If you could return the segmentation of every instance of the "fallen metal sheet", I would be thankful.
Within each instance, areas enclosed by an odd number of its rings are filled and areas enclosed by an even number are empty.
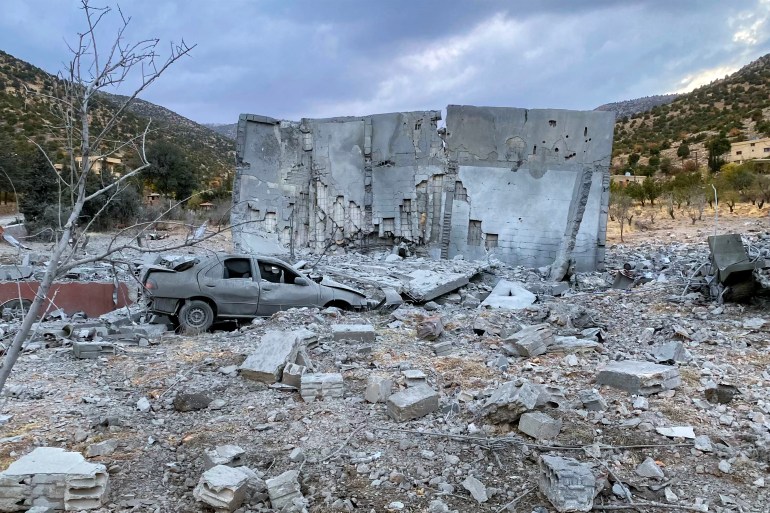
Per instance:
[[[43,307],[43,312],[61,309],[69,315],[82,311],[90,317],[95,317],[132,303],[128,287],[125,283],[119,283],[117,290],[117,305],[113,300],[113,293],[116,292],[114,284],[110,282],[65,282],[53,284],[47,296],[47,300]],[[0,282],[0,304],[19,299],[32,301],[40,285],[38,281],[26,281],[24,282]]]

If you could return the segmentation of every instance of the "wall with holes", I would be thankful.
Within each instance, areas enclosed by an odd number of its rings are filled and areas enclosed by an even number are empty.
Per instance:
[[[573,255],[580,269],[591,269],[602,265],[608,196],[608,175],[614,119],[613,113],[478,107],[449,105],[445,130],[437,130],[440,111],[422,111],[287,122],[261,116],[241,115],[238,130],[236,176],[232,217],[235,246],[248,252],[279,252],[291,244],[322,251],[336,245],[368,247],[404,240],[424,246],[432,256],[447,258],[461,253],[468,258],[482,258],[491,254],[508,263],[539,266],[551,263],[571,225],[584,210]]]

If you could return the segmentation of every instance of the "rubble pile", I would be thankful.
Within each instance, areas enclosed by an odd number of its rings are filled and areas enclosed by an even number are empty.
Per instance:
[[[176,333],[135,312],[116,311],[100,319],[59,319],[41,323],[4,390],[0,408],[0,486],[0,511],[24,511],[36,506],[63,509],[78,496],[77,508],[105,511],[431,511],[575,511],[656,504],[708,512],[762,512],[770,499],[765,483],[770,456],[770,349],[767,342],[770,318],[762,302],[721,304],[699,289],[682,292],[689,277],[708,255],[708,247],[695,238],[690,242],[655,241],[607,248],[608,271],[572,275],[567,283],[548,284],[544,270],[511,267],[498,262],[432,261],[415,257],[388,259],[387,253],[322,258],[316,270],[367,288],[373,294],[382,285],[397,289],[407,302],[393,311],[345,312],[333,307],[293,309],[195,337]],[[631,288],[611,288],[619,269],[636,272]],[[770,251],[770,238],[751,234],[753,252]],[[67,469],[43,453],[73,459]],[[7,321],[1,329],[12,334],[15,321]]]

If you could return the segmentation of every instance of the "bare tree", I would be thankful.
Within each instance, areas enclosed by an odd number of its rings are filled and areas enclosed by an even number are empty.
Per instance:
[[[144,152],[145,139],[149,131],[149,123],[143,132],[127,139],[114,140],[116,129],[130,104],[174,63],[189,53],[194,48],[183,41],[179,44],[170,44],[167,55],[161,54],[159,39],[146,39],[135,42],[127,42],[124,36],[131,20],[118,9],[119,27],[114,37],[105,43],[99,36],[100,25],[113,10],[108,7],[92,7],[87,0],[81,0],[86,23],[85,31],[79,34],[74,45],[69,46],[73,57],[61,74],[56,92],[50,100],[62,124],[57,129],[68,156],[71,171],[66,177],[58,174],[51,159],[47,157],[52,172],[56,174],[60,187],[59,232],[34,300],[25,315],[0,367],[0,391],[5,384],[35,321],[40,314],[52,284],[69,270],[84,263],[107,259],[116,252],[131,247],[139,250],[144,249],[130,244],[113,243],[96,255],[78,259],[76,249],[94,219],[76,233],[77,222],[85,205],[97,199],[108,198],[105,205],[129,185],[129,181],[149,165]],[[95,167],[103,158],[130,150],[137,151],[140,164],[113,181],[105,182],[95,192],[87,192],[87,180],[100,172]],[[130,83],[135,84],[133,92],[105,117],[97,118],[95,105],[98,95],[106,89]]]
[[[625,224],[626,224],[628,214],[633,204],[633,200],[623,192],[615,195],[612,199],[609,210],[611,215],[619,224],[621,242],[624,242],[623,237]],[[628,220],[628,221],[630,225],[630,220]]]

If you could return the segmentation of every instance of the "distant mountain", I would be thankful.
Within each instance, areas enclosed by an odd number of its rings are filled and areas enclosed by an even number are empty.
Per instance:
[[[683,141],[688,143],[691,153],[701,164],[705,162],[706,151],[703,144],[710,137],[723,131],[732,142],[770,136],[770,53],[745,66],[735,73],[677,97],[673,102],[653,107],[649,111],[618,119],[615,129],[613,156],[615,165],[624,164],[631,153],[638,153],[642,158],[640,163],[645,163],[647,158],[655,154],[676,160],[676,150]]]
[[[679,94],[668,94],[664,95],[657,95],[623,101],[604,104],[594,109],[598,111],[615,111],[618,119],[640,113],[646,112],[657,106],[669,104],[678,98]]]
[[[51,128],[61,122],[52,111],[49,97],[53,94],[59,78],[0,50],[0,149],[10,147],[20,154],[33,150],[29,138],[42,145],[55,161],[62,161],[64,148]],[[153,131],[148,135],[148,142],[164,139],[181,148],[185,153],[189,161],[199,169],[205,182],[231,175],[234,169],[234,143],[221,135],[170,110],[143,100],[136,99],[132,104],[113,134],[115,140],[125,140],[141,132],[151,118]],[[102,93],[95,102],[93,113],[95,123],[106,118],[109,112],[126,97]]]
[[[236,123],[229,124],[213,123],[205,123],[204,126],[231,140],[235,141],[237,137],[237,130],[238,124]]]

